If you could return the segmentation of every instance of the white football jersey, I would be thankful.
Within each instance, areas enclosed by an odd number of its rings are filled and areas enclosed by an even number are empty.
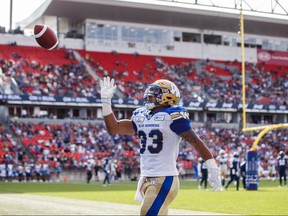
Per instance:
[[[179,144],[181,140],[180,134],[191,129],[189,115],[186,109],[180,106],[172,106],[174,107],[169,107],[152,114],[145,108],[139,108],[133,112],[132,121],[135,130],[140,140],[140,153],[141,157],[140,161],[141,171],[141,176],[149,177],[164,176],[171,176],[178,175],[178,171],[176,167],[176,162],[179,151]]]
[[[276,162],[274,158],[269,159],[271,158],[269,158],[268,163],[268,167],[275,169],[276,165]]]
[[[6,168],[5,164],[0,164],[0,177],[6,177]]]
[[[227,162],[228,160],[228,158],[226,154],[224,155],[218,155],[216,158],[216,159],[219,163],[219,166],[221,170],[227,170],[228,166]]]

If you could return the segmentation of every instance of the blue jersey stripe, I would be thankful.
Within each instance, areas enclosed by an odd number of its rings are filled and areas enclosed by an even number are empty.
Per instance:
[[[138,132],[137,127],[137,126],[133,120],[132,122],[133,128],[136,134]]]
[[[170,125],[170,129],[176,133],[178,135],[180,135],[182,133],[192,129],[191,124],[190,126],[190,121],[189,119],[181,118],[180,119],[174,120]]]
[[[172,176],[167,176],[164,181],[160,190],[157,196],[152,205],[148,211],[146,215],[148,216],[152,216],[158,215],[159,212],[167,196],[168,195],[172,185],[174,177]]]

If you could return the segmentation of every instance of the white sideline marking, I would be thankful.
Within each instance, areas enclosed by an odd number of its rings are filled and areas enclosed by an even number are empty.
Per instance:
[[[73,199],[54,197],[25,194],[0,193],[0,206],[2,206],[0,209],[0,215],[139,215],[140,205],[134,205],[105,202],[92,201]],[[169,209],[169,215],[224,215],[222,214],[185,210],[173,209]]]

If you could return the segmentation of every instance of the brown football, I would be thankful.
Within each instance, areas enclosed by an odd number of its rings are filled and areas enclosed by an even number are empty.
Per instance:
[[[38,24],[34,26],[34,36],[38,44],[42,47],[48,50],[53,50],[57,48],[59,43],[58,37],[57,36],[55,32],[49,27],[46,25]]]

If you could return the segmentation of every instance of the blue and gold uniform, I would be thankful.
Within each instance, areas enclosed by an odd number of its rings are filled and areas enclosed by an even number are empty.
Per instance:
[[[217,191],[221,186],[219,171],[211,152],[202,140],[199,138],[190,125],[189,115],[186,109],[178,104],[180,100],[180,93],[178,88],[173,82],[163,79],[157,80],[149,85],[145,91],[143,97],[145,107],[141,108],[135,110],[131,119],[125,119],[117,120],[112,110],[111,104],[111,100],[116,89],[114,84],[114,80],[109,77],[105,77],[100,81],[102,108],[106,128],[109,133],[114,134],[132,134],[136,132],[140,141],[140,161],[141,177],[138,182],[137,190],[135,196],[135,200],[142,203],[140,211],[140,215],[167,215],[169,205],[175,198],[179,190],[179,185],[178,172],[176,165],[179,149],[179,144],[182,138],[195,148],[204,159],[210,173],[208,180],[213,187],[211,191]]]
[[[168,205],[173,201],[177,194],[179,189],[178,171],[176,167],[176,162],[179,151],[179,144],[181,140],[180,134],[191,129],[189,115],[186,109],[180,106],[171,106],[151,114],[151,111],[145,108],[140,108],[134,111],[132,118],[134,129],[140,140],[140,152],[141,158],[140,162],[141,170],[141,176],[144,182],[142,183],[141,192],[150,201],[144,200],[145,205],[141,209],[141,215],[150,215],[167,214],[168,210]],[[159,196],[155,196],[155,192],[159,194]]]

